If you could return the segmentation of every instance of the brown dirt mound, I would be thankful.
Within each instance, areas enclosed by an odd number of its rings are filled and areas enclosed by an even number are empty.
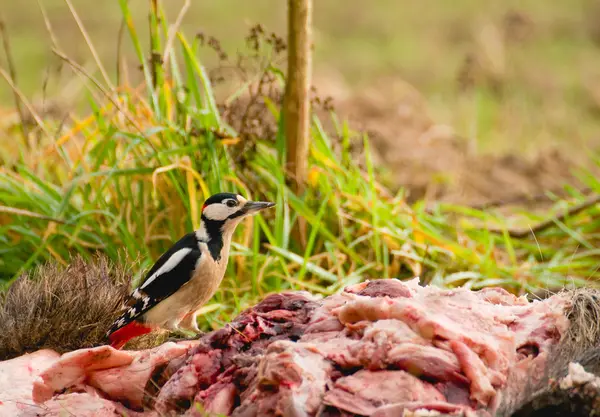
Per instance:
[[[582,189],[572,172],[573,168],[582,166],[575,156],[562,153],[556,149],[542,149],[533,159],[520,154],[492,155],[478,154],[471,151],[467,140],[458,136],[450,126],[435,123],[428,114],[425,101],[417,90],[400,79],[383,79],[353,95],[346,94],[339,83],[323,82],[335,100],[335,107],[340,116],[348,118],[351,127],[367,132],[374,149],[375,157],[390,171],[389,180],[394,187],[406,187],[410,200],[424,199],[476,205],[499,201],[525,200],[549,191],[560,193],[566,183]]]

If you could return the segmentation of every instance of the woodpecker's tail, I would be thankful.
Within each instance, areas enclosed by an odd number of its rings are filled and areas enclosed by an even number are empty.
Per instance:
[[[116,349],[120,349],[130,340],[134,338],[151,332],[152,328],[143,325],[136,321],[133,321],[113,332],[108,335],[109,342],[112,347]]]

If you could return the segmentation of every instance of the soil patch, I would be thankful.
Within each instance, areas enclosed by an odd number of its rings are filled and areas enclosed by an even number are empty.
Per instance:
[[[347,118],[352,128],[368,133],[376,159],[389,170],[388,180],[394,188],[404,187],[408,192],[410,200],[423,199],[473,205],[484,205],[500,201],[525,203],[547,192],[561,194],[565,185],[569,184],[580,189],[585,188],[574,174],[574,169],[591,169],[591,163],[582,161],[582,154],[573,153],[568,155],[555,148],[543,148],[532,158],[516,151],[510,154],[498,155],[476,153],[470,149],[468,140],[457,135],[451,126],[436,123],[428,114],[425,101],[416,89],[399,79],[384,79],[354,94],[348,94],[340,84],[327,81],[320,84],[329,88],[318,90],[333,96],[336,110],[341,117]]]

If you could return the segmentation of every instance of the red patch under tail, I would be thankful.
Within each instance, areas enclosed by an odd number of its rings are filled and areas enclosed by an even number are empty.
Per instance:
[[[109,341],[111,346],[116,349],[120,349],[131,339],[151,332],[152,328],[143,325],[135,321],[133,321],[124,326],[113,333],[109,337]]]

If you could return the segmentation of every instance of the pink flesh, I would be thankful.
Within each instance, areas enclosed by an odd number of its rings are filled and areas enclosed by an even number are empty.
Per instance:
[[[33,401],[32,390],[34,382],[43,371],[52,366],[55,362],[59,360],[60,354],[51,350],[40,350],[33,353],[24,355],[13,359],[0,362],[0,415],[5,416],[18,415],[18,413],[30,408],[37,410],[38,408]]]
[[[135,352],[123,351],[117,350],[109,346],[100,346],[100,347],[88,349],[82,349],[62,355],[53,365],[40,374],[41,380],[34,382],[33,393],[33,398],[36,403],[42,403],[50,399],[56,393],[64,389],[84,382],[87,376],[91,371],[110,368],[119,367],[130,364],[133,360],[136,354]]]
[[[157,348],[140,352],[136,354],[132,362],[126,366],[122,366],[96,371],[89,372],[87,383],[105,393],[112,399],[126,402],[135,409],[141,407],[146,385],[150,379],[155,369],[159,366],[165,364],[179,356],[185,355],[188,351],[188,347],[170,342],[162,345]]]
[[[398,415],[408,410],[472,413],[476,411],[494,413],[501,398],[515,393],[533,373],[542,375],[550,350],[566,332],[569,323],[564,313],[569,304],[569,297],[558,295],[532,304],[501,289],[489,289],[475,292],[464,289],[447,290],[421,286],[415,281],[380,280],[350,286],[343,292],[319,301],[302,292],[274,294],[238,316],[233,322],[195,342],[170,343],[145,351],[120,351],[107,346],[80,350],[63,355],[45,351],[0,363],[0,392],[9,392],[19,405],[7,409],[24,411],[24,403],[38,401],[48,416],[64,405],[76,415],[107,417],[126,411],[131,416],[155,416],[140,412],[145,390],[157,369],[169,369],[168,378],[155,395],[157,412],[168,414],[175,411],[177,404],[190,404],[185,416],[196,416],[198,409],[240,417],[312,415],[325,405],[344,413],[352,412],[381,417]],[[0,414],[6,409],[7,398],[0,398]]]

